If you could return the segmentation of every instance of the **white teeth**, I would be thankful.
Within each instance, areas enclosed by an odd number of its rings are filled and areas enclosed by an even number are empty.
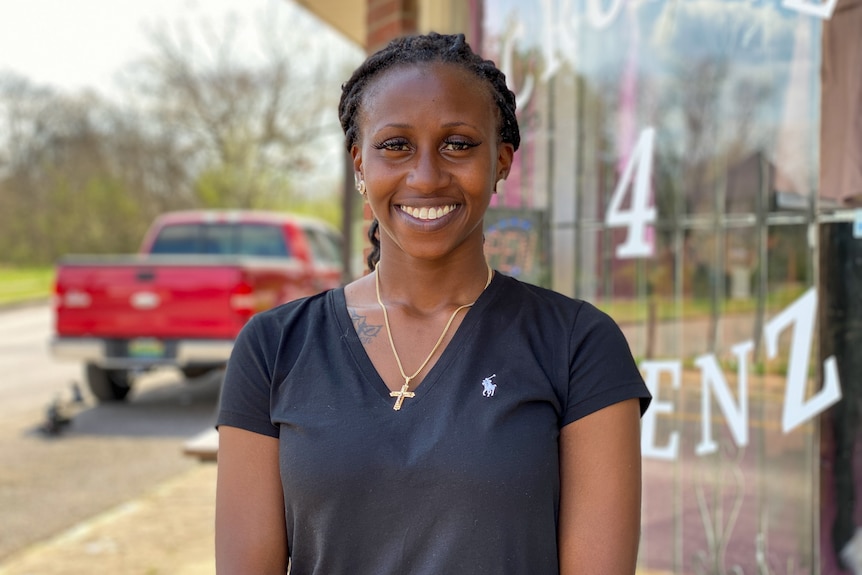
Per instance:
[[[435,208],[433,207],[430,208],[426,207],[419,208],[401,205],[401,210],[415,218],[428,221],[435,220],[446,215],[456,208],[455,204]]]

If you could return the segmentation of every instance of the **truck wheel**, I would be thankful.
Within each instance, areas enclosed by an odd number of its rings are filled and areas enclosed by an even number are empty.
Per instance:
[[[131,389],[131,384],[129,373],[124,370],[108,370],[97,366],[93,364],[86,364],[86,380],[91,391],[99,402],[111,402],[124,401]]]

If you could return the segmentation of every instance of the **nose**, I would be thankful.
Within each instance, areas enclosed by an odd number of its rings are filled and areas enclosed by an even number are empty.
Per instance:
[[[432,151],[423,151],[415,155],[414,162],[407,177],[407,184],[410,188],[415,190],[420,193],[429,194],[433,193],[445,186],[448,182],[448,175],[443,163],[444,161],[440,156]]]

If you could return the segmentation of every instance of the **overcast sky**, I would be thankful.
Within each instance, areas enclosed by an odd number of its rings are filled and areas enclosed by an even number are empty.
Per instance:
[[[327,55],[332,63],[346,62],[345,75],[363,58],[361,49],[286,0],[0,0],[0,75],[13,72],[40,86],[49,85],[61,92],[77,92],[90,88],[104,97],[124,101],[123,77],[135,63],[155,50],[147,32],[162,26],[191,29],[196,42],[201,42],[199,35],[204,28],[214,31],[221,38],[229,20],[235,21],[238,35],[231,44],[231,57],[252,62],[261,55],[261,44],[265,31],[260,24],[262,20],[279,34],[302,34],[304,48],[297,63],[313,65],[319,60],[309,58],[305,50],[318,51]],[[334,106],[332,113],[332,134],[317,141],[322,153],[318,156],[326,171],[313,171],[296,184],[299,193],[320,194],[322,190],[341,189],[342,137]],[[295,46],[291,38],[286,38],[285,46]],[[338,90],[342,80],[338,80],[331,89]]]
[[[50,84],[60,88],[75,90],[90,86],[101,92],[110,92],[116,74],[121,68],[144,54],[149,45],[145,27],[184,20],[192,22],[205,18],[217,23],[223,22],[227,15],[234,15],[251,30],[256,19],[267,4],[267,0],[148,0],[144,2],[129,0],[4,0],[0,6],[0,72],[12,71],[40,84]],[[335,34],[325,29],[326,34]]]

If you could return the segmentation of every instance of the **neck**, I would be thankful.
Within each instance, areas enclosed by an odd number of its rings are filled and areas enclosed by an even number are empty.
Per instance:
[[[388,259],[381,262],[374,274],[378,274],[384,299],[388,305],[409,308],[420,314],[431,314],[474,302],[489,284],[490,268],[483,256],[481,260],[465,265],[448,264],[444,266],[436,266],[431,263],[424,262],[420,265],[402,266]]]

